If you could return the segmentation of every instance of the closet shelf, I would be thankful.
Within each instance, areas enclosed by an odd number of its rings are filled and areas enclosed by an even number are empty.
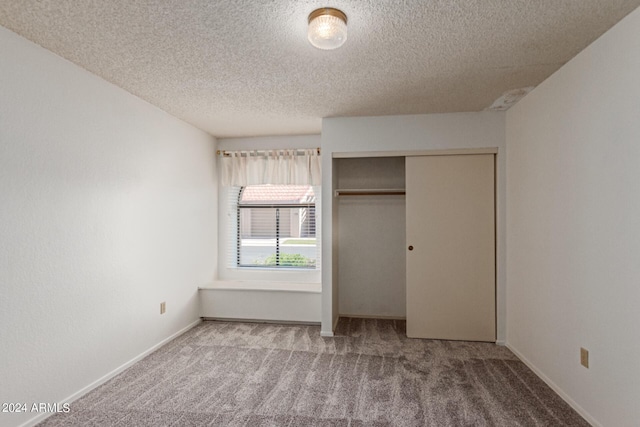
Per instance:
[[[335,197],[344,196],[357,196],[380,195],[405,195],[405,189],[394,189],[335,189]]]

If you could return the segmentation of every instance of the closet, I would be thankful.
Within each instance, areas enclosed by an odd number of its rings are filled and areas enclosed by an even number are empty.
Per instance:
[[[375,158],[345,158],[336,160],[337,171],[336,196],[333,202],[338,204],[338,289],[339,311],[341,316],[384,318],[406,318],[406,312],[405,195],[405,157],[379,157]]]
[[[338,246],[338,295],[340,315],[382,318],[406,318],[408,337],[495,342],[495,153],[485,153],[349,158],[335,159],[335,200],[337,204]]]

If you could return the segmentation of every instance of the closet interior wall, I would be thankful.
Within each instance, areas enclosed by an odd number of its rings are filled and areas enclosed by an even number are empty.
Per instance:
[[[338,282],[339,312],[341,316],[353,316],[387,318],[406,318],[406,258],[405,199],[404,195],[392,194],[390,195],[344,195],[336,197],[335,201],[338,205]],[[376,157],[374,158],[346,158],[336,159],[337,177],[337,189],[349,190],[360,189],[400,189],[405,187],[405,157]]]

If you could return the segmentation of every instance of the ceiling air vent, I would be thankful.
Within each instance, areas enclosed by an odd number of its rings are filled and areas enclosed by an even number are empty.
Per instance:
[[[495,100],[491,106],[485,110],[492,111],[504,111],[508,109],[515,104],[532,90],[535,88],[531,86],[522,88],[510,90],[502,94],[499,98]]]

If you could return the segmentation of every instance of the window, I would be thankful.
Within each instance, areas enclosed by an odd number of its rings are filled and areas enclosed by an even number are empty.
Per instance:
[[[316,196],[312,186],[304,185],[249,185],[244,187],[237,187],[231,193],[231,207],[230,212],[234,212],[236,216],[235,226],[231,226],[233,235],[230,241],[236,246],[230,251],[234,255],[231,261],[232,266],[241,267],[287,269],[319,269],[319,246],[316,232],[317,226]]]
[[[221,200],[219,222],[222,232],[219,237],[220,255],[226,259],[225,268],[218,269],[221,280],[254,280],[318,282],[321,274],[320,256],[321,252],[320,190],[321,180],[320,148],[301,148],[239,151],[219,151],[219,161]]]

